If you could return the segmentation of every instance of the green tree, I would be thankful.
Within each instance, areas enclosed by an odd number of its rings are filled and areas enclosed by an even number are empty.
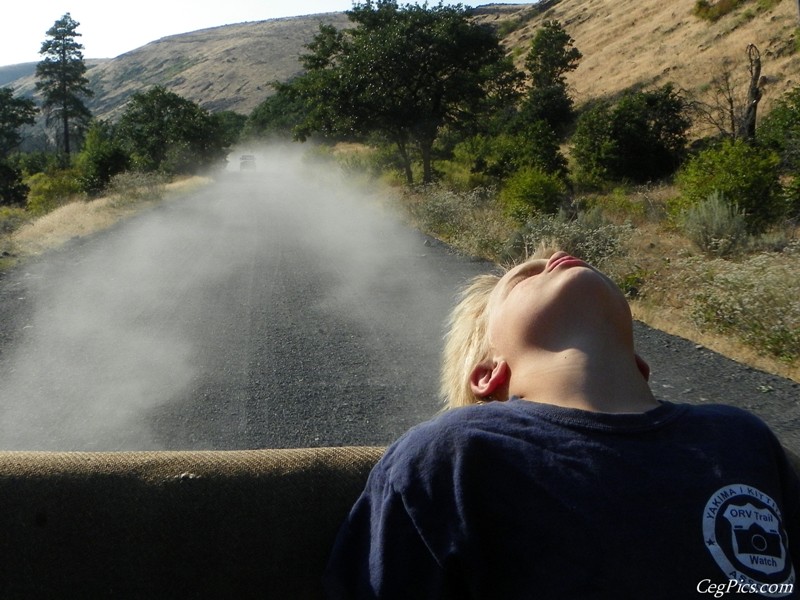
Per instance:
[[[453,160],[467,167],[470,173],[483,175],[497,184],[515,172],[525,168],[536,168],[548,174],[556,175],[566,179],[567,171],[567,161],[560,150],[557,138],[545,121],[537,121],[530,124],[521,133],[502,133],[494,136],[478,135],[468,138],[455,146]]]
[[[790,218],[800,218],[800,85],[787,92],[776,104],[769,113],[761,122],[756,134],[757,141],[760,146],[775,152],[780,156],[781,162],[780,169],[783,176],[785,195]]]
[[[145,92],[136,93],[132,96],[118,124],[118,133],[122,147],[131,157],[133,168],[144,171],[162,171],[168,173],[193,173],[223,159],[230,144],[220,120],[194,103],[160,86],[156,86]]]
[[[90,195],[98,193],[107,187],[113,176],[126,170],[130,162],[130,157],[123,149],[115,136],[111,125],[104,121],[95,121],[89,128],[81,151],[78,155],[76,161],[76,168],[79,174],[79,180],[84,191]]]
[[[0,89],[0,205],[14,205],[23,204],[27,193],[27,189],[22,182],[22,176],[18,168],[9,161],[10,153],[19,146],[22,140],[20,129],[23,125],[33,124],[37,110],[32,100],[14,97],[12,88],[5,87]]]
[[[573,101],[568,93],[566,74],[575,69],[583,55],[574,45],[574,41],[564,29],[558,21],[546,21],[536,33],[531,43],[531,47],[525,61],[525,66],[530,78],[530,87],[524,102],[522,112],[525,119],[531,121],[545,120],[557,132],[574,119]]]
[[[4,86],[0,91],[0,160],[5,160],[11,151],[18,147],[22,140],[19,129],[25,125],[30,125],[34,123],[34,118],[37,112],[34,102],[30,99],[14,97],[14,89]]]
[[[588,181],[609,180],[627,180],[643,182],[662,178],[671,174],[679,167],[684,156],[687,140],[686,133],[691,123],[686,115],[687,104],[684,98],[674,90],[670,83],[655,90],[625,94],[616,105],[601,102],[587,110],[580,116],[572,140],[574,157],[582,177]]]
[[[557,212],[566,197],[567,190],[563,179],[554,174],[548,173],[537,167],[524,167],[509,177],[500,193],[500,199],[509,215],[522,225],[536,214],[551,214]]]
[[[763,231],[785,213],[785,206],[782,201],[778,169],[779,157],[774,153],[757,148],[740,139],[723,141],[720,145],[703,151],[686,163],[678,174],[676,180],[687,205],[692,206],[699,204],[715,194],[721,195],[731,205],[744,212],[749,232],[756,233]]]
[[[223,136],[224,142],[226,146],[232,146],[239,142],[242,136],[248,117],[230,110],[213,113],[214,118],[217,119]]]
[[[571,139],[573,157],[577,166],[576,178],[586,184],[597,185],[612,178],[612,169],[617,160],[617,143],[613,135],[612,112],[612,105],[606,101],[600,101],[582,112],[578,119],[575,132]]]
[[[307,73],[292,82],[291,87],[307,111],[306,123],[297,131],[300,138],[315,131],[337,135],[380,135],[397,147],[407,182],[413,183],[412,154],[416,149],[422,161],[424,183],[433,179],[432,163],[434,143],[443,127],[456,128],[486,113],[491,105],[507,101],[513,96],[517,73],[501,48],[494,30],[471,22],[464,6],[400,6],[393,0],[369,0],[352,8],[347,17],[357,26],[341,31],[329,26],[322,26],[319,33],[308,47],[310,53],[301,58]]]
[[[687,142],[686,133],[692,123],[686,115],[687,107],[686,100],[676,92],[670,83],[656,89],[625,95],[620,101],[613,112],[612,121],[619,151],[614,169],[618,177],[639,181],[646,181],[663,178],[675,172],[682,162]]]
[[[302,125],[305,121],[307,112],[303,101],[293,90],[292,85],[284,86],[276,84],[277,89],[276,93],[266,99],[253,110],[245,124],[243,133],[244,137],[265,137],[276,136],[280,138],[291,138],[295,129]]]
[[[780,98],[767,116],[763,119],[757,132],[757,140],[759,144],[776,152],[781,156],[782,168],[788,172],[797,172],[800,168],[800,85],[789,91]]]
[[[91,97],[93,93],[85,76],[86,68],[81,50],[83,46],[74,39],[82,35],[76,31],[80,24],[71,18],[70,13],[67,13],[46,32],[49,38],[43,42],[39,53],[45,57],[36,66],[37,89],[43,94],[43,108],[47,115],[47,125],[58,122],[61,128],[60,135],[64,153],[68,162],[71,151],[71,138],[80,135],[92,116],[80,97]]]

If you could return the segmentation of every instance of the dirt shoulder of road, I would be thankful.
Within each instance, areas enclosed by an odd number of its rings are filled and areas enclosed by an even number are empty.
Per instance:
[[[26,259],[40,255],[50,250],[57,249],[69,242],[109,228],[121,221],[163,202],[185,195],[213,182],[207,177],[195,176],[177,180],[166,184],[162,193],[155,196],[135,197],[124,197],[118,194],[108,195],[87,201],[81,200],[70,202],[43,216],[33,219],[10,234],[0,236],[0,273],[8,270]]]

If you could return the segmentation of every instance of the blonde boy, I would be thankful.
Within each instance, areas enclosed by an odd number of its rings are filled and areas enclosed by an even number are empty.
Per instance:
[[[391,446],[371,474],[367,486],[340,533],[325,580],[330,598],[691,598],[717,591],[723,587],[774,597],[799,597],[794,581],[800,565],[800,484],[777,440],[763,423],[745,411],[723,406],[689,406],[657,401],[648,386],[648,365],[635,354],[630,306],[610,278],[568,253],[545,251],[500,276],[481,276],[468,287],[451,318],[443,365],[442,392],[452,410],[416,427]]]

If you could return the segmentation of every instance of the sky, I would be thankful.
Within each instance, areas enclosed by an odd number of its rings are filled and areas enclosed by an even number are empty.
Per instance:
[[[223,25],[276,18],[349,10],[353,4],[351,0],[140,0],[118,4],[108,0],[5,0],[4,7],[0,9],[0,66],[39,61],[42,57],[38,53],[47,36],[46,31],[67,12],[80,24],[76,31],[82,35],[76,40],[84,46],[84,58],[112,58],[163,37]],[[466,5],[526,3],[526,1],[479,0],[474,2],[461,1]],[[459,3],[454,0],[444,2],[449,5]]]

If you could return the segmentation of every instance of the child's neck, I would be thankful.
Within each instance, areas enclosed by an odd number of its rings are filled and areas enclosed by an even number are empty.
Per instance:
[[[631,352],[586,352],[576,348],[570,348],[562,351],[537,355],[534,359],[525,361],[523,365],[536,365],[532,368],[512,369],[510,394],[528,400],[565,407],[597,412],[618,413],[630,413],[645,412],[659,405],[640,371]]]

